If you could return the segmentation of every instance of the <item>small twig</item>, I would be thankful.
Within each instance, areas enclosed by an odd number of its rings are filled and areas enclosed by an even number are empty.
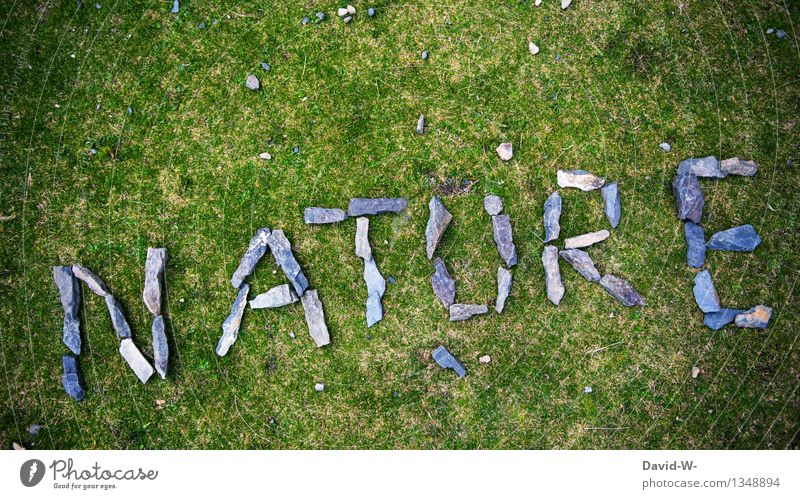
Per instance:
[[[586,351],[586,355],[590,355],[618,345],[622,343],[622,341],[619,341],[606,346],[600,347],[590,351]]]

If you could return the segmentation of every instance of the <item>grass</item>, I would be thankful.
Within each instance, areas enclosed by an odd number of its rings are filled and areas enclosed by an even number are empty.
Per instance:
[[[64,2],[4,2],[0,9],[1,170],[0,207],[0,340],[3,404],[0,441],[44,448],[797,448],[800,423],[797,280],[800,221],[798,4],[789,2],[578,1],[563,12],[553,0],[538,8],[527,2],[374,2],[379,15],[369,20],[364,3],[349,26],[336,19],[332,2],[183,2],[179,16],[169,15],[170,2],[83,2]],[[81,262],[103,277],[125,308],[138,346],[150,356],[150,316],[140,299],[147,246],[168,248],[166,315],[172,350],[169,378],[140,385],[122,359],[102,300],[84,291],[82,368],[88,397],[79,404],[68,398],[60,386],[61,310],[49,267]],[[583,168],[620,182],[623,220],[608,240],[589,251],[600,269],[632,281],[649,303],[642,309],[627,309],[562,264],[567,295],[557,309],[546,300],[542,265],[542,203],[555,188],[557,169]],[[709,252],[707,263],[724,306],[746,308],[762,302],[776,309],[769,330],[706,329],[690,292],[695,271],[686,266],[682,226],[675,216],[669,185],[681,158],[706,155],[751,157],[761,166],[757,177],[704,180],[707,234],[743,223],[753,223],[765,242],[752,254]],[[285,230],[306,273],[324,303],[333,344],[314,349],[300,307],[246,312],[239,340],[224,359],[213,352],[235,293],[228,281],[253,232],[262,225]],[[437,192],[455,217],[438,250],[457,280],[459,301],[493,303],[498,259],[481,199],[489,192],[502,196],[514,227],[519,259],[506,311],[451,325],[430,289],[431,264],[423,252],[428,201]],[[384,295],[385,319],[370,330],[365,327],[362,263],[354,254],[355,223],[307,228],[301,217],[305,206],[345,207],[350,197],[405,196],[410,202],[407,215],[373,217],[370,238],[381,272],[396,279]],[[562,238],[607,227],[599,194],[563,190]],[[429,351],[443,342],[471,372],[464,382],[433,364]],[[285,281],[270,258],[265,258],[250,281],[253,295]],[[493,150],[502,141],[514,142],[514,160],[502,164]],[[248,71],[260,77],[262,89],[254,93],[243,86]],[[302,27],[300,18],[327,11],[328,20]],[[413,133],[420,112],[428,117],[425,136]],[[769,26],[788,32],[783,41],[764,33]],[[25,431],[32,422],[45,426],[35,438]],[[543,49],[535,58],[526,51],[530,39]],[[656,147],[664,140],[673,145],[668,155]],[[695,364],[704,371],[696,380],[688,374]],[[483,353],[493,356],[488,366],[477,363]]]

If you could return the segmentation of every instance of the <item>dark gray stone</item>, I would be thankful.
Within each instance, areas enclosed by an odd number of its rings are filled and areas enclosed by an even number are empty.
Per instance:
[[[240,262],[231,279],[231,284],[235,289],[239,289],[246,278],[252,274],[256,266],[267,250],[268,240],[271,233],[269,228],[265,227],[257,230],[256,234],[252,237],[245,252],[241,258]]]
[[[235,342],[238,338],[239,331],[243,315],[247,302],[247,296],[249,292],[249,285],[244,283],[239,290],[236,299],[233,304],[229,315],[222,324],[222,333],[216,349],[216,355],[221,356],[226,355],[229,349]]]
[[[435,362],[441,367],[445,369],[453,369],[460,378],[464,378],[468,373],[462,363],[457,359],[442,345],[441,345],[432,351],[432,356]]]
[[[78,369],[78,363],[77,358],[72,355],[62,355],[62,362],[63,371],[62,378],[62,385],[68,395],[72,398],[77,401],[83,400],[85,397],[85,393],[81,376]]]
[[[419,136],[420,135],[424,134],[425,123],[425,119],[424,114],[420,114],[416,127],[416,132]]]
[[[738,314],[735,318],[735,326],[742,328],[748,328],[765,329],[768,325],[773,313],[773,309],[763,305],[758,305],[745,312]]]
[[[305,317],[309,330],[309,334],[318,348],[330,344],[330,338],[328,329],[325,320],[324,312],[322,303],[319,298],[316,290],[309,289],[301,296],[301,302],[304,308]]]
[[[612,227],[615,228],[619,225],[621,214],[621,208],[618,185],[617,182],[609,182],[601,188],[601,193],[604,205],[604,212]]]
[[[751,224],[747,224],[715,233],[709,240],[707,244],[708,249],[715,250],[742,252],[749,252],[754,251],[762,241],[760,237]]]
[[[491,216],[495,216],[501,214],[504,208],[502,199],[498,196],[494,195],[488,195],[484,197],[483,203],[485,211]]]
[[[431,259],[441,238],[452,219],[452,216],[438,197],[434,196],[429,203],[429,217],[426,229],[426,252],[428,259]]]
[[[565,188],[577,188],[586,192],[601,188],[605,183],[605,179],[584,170],[557,170],[557,182],[560,187]]]
[[[291,245],[289,241],[282,230],[274,230],[266,240],[276,261],[292,284],[298,296],[302,296],[308,287],[308,281],[292,252]]]
[[[120,305],[114,297],[110,294],[105,297],[106,304],[111,318],[113,328],[119,338],[124,339],[131,337],[131,331]]]
[[[702,158],[691,158],[681,161],[678,167],[678,173],[690,173],[698,177],[715,178],[723,178],[728,175],[720,169],[720,162],[716,157],[712,156]]]
[[[434,293],[448,311],[450,307],[454,303],[456,290],[455,286],[455,282],[451,277],[442,258],[437,257],[434,261],[434,267],[435,271],[431,278],[431,282]]]
[[[260,294],[250,301],[250,307],[254,309],[271,308],[276,308],[285,306],[297,302],[299,299],[291,287],[288,283],[270,288],[267,292]]]
[[[635,306],[642,306],[646,305],[645,299],[641,297],[634,287],[626,281],[611,274],[607,274],[601,278],[600,283],[603,289],[626,306],[630,307]]]
[[[152,326],[152,343],[155,369],[163,380],[166,378],[168,367],[169,351],[163,316],[159,315],[155,317]]]
[[[720,301],[712,281],[710,274],[708,270],[704,270],[695,276],[694,280],[695,284],[693,290],[694,297],[697,304],[703,313],[717,312],[721,310]]]
[[[407,208],[407,200],[404,198],[355,198],[350,200],[348,208],[348,216],[354,217],[366,215],[376,215],[386,213],[399,213]]]
[[[672,190],[676,203],[677,215],[680,220],[690,220],[699,224],[701,221],[704,205],[704,195],[698,180],[694,174],[688,173],[679,173],[672,184]]]
[[[544,211],[545,243],[558,239],[560,232],[560,218],[562,211],[562,199],[559,193],[557,191],[552,193],[544,203]]]
[[[306,224],[329,224],[344,221],[347,217],[346,211],[336,208],[331,208],[309,207],[304,210],[304,220]]]
[[[74,354],[79,355],[81,351],[80,322],[79,313],[81,297],[79,284],[70,266],[54,266],[52,270],[55,283],[58,288],[63,311],[62,341]]]
[[[558,305],[565,294],[565,289],[561,279],[558,258],[559,254],[558,249],[554,246],[549,245],[544,247],[541,259],[543,264],[545,275],[545,279],[547,297],[553,304]]]
[[[720,170],[726,174],[730,174],[744,176],[752,176],[757,173],[758,167],[754,161],[750,160],[744,160],[736,157],[735,157],[720,161]]]
[[[154,372],[153,368],[136,346],[131,338],[124,338],[120,343],[119,351],[122,356],[141,382],[143,385],[147,382]]]
[[[600,274],[597,270],[590,256],[585,252],[579,249],[567,249],[559,252],[559,255],[566,261],[589,282],[599,282],[601,278]]]
[[[476,315],[486,314],[489,308],[485,305],[467,304],[454,304],[449,307],[450,317],[449,321],[461,321],[466,320]]]
[[[704,324],[712,330],[719,330],[729,323],[733,322],[736,316],[745,311],[737,309],[722,308],[718,311],[704,314]]]
[[[513,267],[517,262],[517,255],[515,245],[513,241],[512,227],[508,215],[498,215],[492,217],[493,229],[493,235],[497,250],[507,267]]]
[[[508,298],[511,289],[512,281],[512,273],[508,270],[501,266],[502,267],[498,267],[497,279],[498,295],[497,295],[495,308],[498,313],[502,313],[504,309],[506,299]]]
[[[145,266],[145,278],[143,294],[143,300],[147,308],[152,314],[157,316],[161,314],[161,302],[162,294],[161,290],[167,254],[165,248],[148,248]]]
[[[75,276],[86,284],[92,292],[99,296],[104,298],[110,294],[109,290],[103,281],[89,269],[81,265],[77,264],[72,266],[72,271]]]
[[[691,221],[686,221],[685,226],[685,235],[687,246],[687,264],[692,267],[700,268],[704,265],[706,248],[705,235],[704,229],[699,225]]]

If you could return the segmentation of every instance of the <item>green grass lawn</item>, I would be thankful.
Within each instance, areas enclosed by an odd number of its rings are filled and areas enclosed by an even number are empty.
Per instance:
[[[800,288],[800,174],[800,90],[799,5],[790,1],[576,1],[564,12],[556,0],[493,2],[360,2],[352,24],[340,22],[332,2],[183,1],[179,16],[169,14],[171,2],[84,1],[43,1],[0,4],[0,343],[3,402],[0,439],[7,449],[14,441],[38,448],[797,448],[800,423]],[[624,216],[608,240],[588,250],[601,270],[630,280],[648,301],[644,308],[627,309],[561,262],[567,294],[557,309],[546,299],[540,255],[543,247],[542,203],[554,189],[557,169],[583,168],[619,182]],[[171,349],[170,376],[141,385],[122,359],[103,300],[83,290],[81,365],[88,397],[73,402],[61,388],[61,306],[49,267],[82,262],[102,277],[125,308],[138,346],[150,356],[150,315],[141,300],[147,246],[168,248],[166,315]],[[753,253],[708,252],[707,263],[724,306],[747,308],[763,302],[776,310],[768,330],[708,330],[694,301],[682,226],[669,187],[680,159],[705,155],[751,157],[761,168],[756,176],[703,181],[706,234],[751,222],[765,242]],[[213,353],[236,293],[228,282],[250,238],[262,226],[284,229],[309,280],[323,301],[333,344],[318,350],[308,336],[301,306],[246,312],[239,339],[223,359]],[[490,192],[502,196],[514,227],[519,261],[506,311],[452,324],[430,288],[431,262],[424,256],[429,197],[438,193],[454,218],[438,249],[458,283],[458,302],[494,303],[498,257],[481,199]],[[351,197],[408,197],[408,214],[372,217],[369,236],[380,270],[397,281],[386,286],[384,321],[367,330],[364,315],[363,263],[354,253],[355,222],[306,227],[301,213],[306,206],[345,207]],[[608,227],[599,194],[563,189],[562,238]],[[252,296],[287,281],[268,256],[250,279]],[[444,343],[470,371],[465,381],[434,365],[430,351]],[[502,141],[514,142],[514,159],[503,164],[493,150]],[[249,71],[262,81],[257,93],[243,85]],[[300,19],[325,11],[329,19],[301,26]],[[419,113],[427,115],[426,134],[414,133]],[[36,437],[26,431],[31,422],[45,426]],[[765,33],[771,27],[788,33],[784,40]],[[542,47],[535,57],[527,49],[529,40]],[[657,147],[664,140],[673,146],[669,155]]]

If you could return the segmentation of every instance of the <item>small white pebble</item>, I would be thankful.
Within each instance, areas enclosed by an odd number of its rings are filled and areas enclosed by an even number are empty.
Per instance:
[[[699,367],[695,366],[694,366],[691,371],[691,377],[695,379],[698,377],[701,372],[701,370]]]
[[[583,390],[584,393],[587,394],[592,393],[592,391],[593,391],[591,386],[585,386]]]
[[[531,54],[534,55],[538,54],[540,50],[538,46],[534,43],[533,42],[529,42],[528,47]]]
[[[354,6],[350,5],[347,5],[346,10],[350,15],[352,15],[356,14],[356,10]]]
[[[316,384],[315,385],[315,390],[319,392],[320,392],[324,391],[325,387],[326,386],[322,383],[318,383]]]
[[[345,8],[338,8],[337,12],[338,16],[343,17],[347,15],[348,14],[348,10]]]
[[[487,364],[491,362],[491,357],[488,355],[484,355],[479,358],[479,362],[483,364]]]
[[[259,154],[259,157],[264,160],[268,160],[272,159],[272,158],[271,154],[267,152],[264,152]]]

